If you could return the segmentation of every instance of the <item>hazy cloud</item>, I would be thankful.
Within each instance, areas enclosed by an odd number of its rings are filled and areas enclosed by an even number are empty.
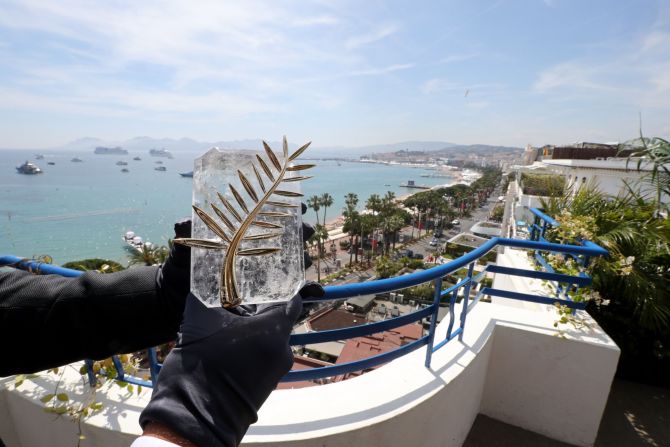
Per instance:
[[[352,37],[347,40],[345,45],[347,49],[353,49],[379,41],[396,33],[399,29],[396,25],[386,24],[370,32]]]
[[[449,81],[445,79],[437,78],[433,78],[423,83],[420,87],[421,92],[426,95],[432,94],[440,92],[447,90],[452,90],[456,89],[460,90],[462,87],[455,83]]]

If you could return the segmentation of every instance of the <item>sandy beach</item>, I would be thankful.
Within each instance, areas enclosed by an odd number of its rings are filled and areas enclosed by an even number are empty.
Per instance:
[[[469,185],[482,175],[479,172],[468,169],[462,170],[455,170],[444,167],[437,167],[438,170],[450,174],[454,176],[454,181],[440,185],[433,186],[430,189],[435,189],[449,187],[458,184],[465,184]],[[340,215],[328,220],[328,221],[325,225],[330,237],[325,242],[334,242],[344,237],[348,237],[348,234],[343,231],[343,226],[346,218],[342,215]],[[429,190],[428,188],[396,196],[394,200],[397,204],[401,202],[415,194]]]

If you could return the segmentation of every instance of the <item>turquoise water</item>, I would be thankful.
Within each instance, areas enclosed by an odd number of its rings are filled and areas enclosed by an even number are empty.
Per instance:
[[[95,257],[127,262],[127,253],[121,237],[128,229],[156,244],[165,245],[172,234],[173,223],[183,217],[190,216],[191,190],[192,179],[179,177],[178,173],[193,170],[193,160],[199,153],[176,153],[174,159],[151,157],[146,153],[134,153],[124,156],[58,151],[44,152],[45,160],[36,160],[30,151],[0,151],[0,253],[26,257],[49,254],[57,265],[73,260]],[[419,184],[434,185],[448,183],[449,178],[420,178],[421,173],[432,172],[417,168],[348,162],[318,161],[318,166],[309,171],[314,178],[303,182],[302,187],[306,197],[327,192],[333,196],[335,204],[327,210],[328,221],[341,214],[345,195],[350,192],[358,193],[360,209],[371,194],[376,193],[382,195],[389,190],[401,195],[416,191],[398,187],[400,183],[413,179]],[[17,175],[15,167],[27,160],[36,163],[45,173],[38,175]],[[155,171],[156,161],[162,161],[167,172]],[[309,209],[304,220],[314,223],[314,212]],[[116,161],[128,161],[128,166],[116,166]],[[69,161],[76,156],[84,161],[77,163]],[[132,156],[141,156],[142,161],[133,161]],[[130,169],[128,173],[120,172],[123,167]],[[56,162],[53,166],[46,162]]]

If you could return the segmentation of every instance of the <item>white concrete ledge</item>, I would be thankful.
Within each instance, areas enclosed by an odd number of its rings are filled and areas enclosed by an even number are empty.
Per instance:
[[[591,330],[565,329],[564,337],[558,337],[553,325],[556,315],[548,310],[536,311],[480,302],[469,315],[463,342],[454,340],[434,354],[431,369],[424,368],[425,349],[420,349],[385,366],[350,380],[316,387],[274,391],[261,410],[258,422],[250,428],[242,444],[248,446],[407,446],[461,446],[476,416],[480,412],[506,422],[576,445],[588,446],[594,443],[620,351],[594,322]],[[0,423],[0,434],[9,447],[27,447],[37,445],[72,446],[76,440],[76,426],[67,420],[44,413],[39,397],[53,390],[53,378],[28,381],[17,391],[8,379],[0,380],[0,413],[10,416]],[[148,391],[138,398],[113,388],[104,403],[106,409],[82,423],[86,441],[82,446],[126,446],[141,432],[136,419],[149,397]],[[438,328],[435,341],[443,340],[448,322],[446,318]],[[73,372],[71,384],[79,378],[78,373]]]

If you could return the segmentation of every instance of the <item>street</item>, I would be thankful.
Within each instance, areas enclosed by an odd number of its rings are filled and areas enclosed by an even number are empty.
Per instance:
[[[479,221],[486,221],[491,211],[497,202],[500,191],[496,189],[483,206],[471,211],[471,217],[466,217],[458,218],[462,224],[449,231],[445,231],[443,236],[440,240],[440,244],[444,244],[449,239],[459,233],[468,233],[473,225]],[[339,245],[339,240],[349,240],[345,237],[334,242],[335,243],[326,242],[325,247],[325,251],[329,254],[320,261],[321,273],[321,278],[333,273],[345,267],[349,262],[350,256],[347,250],[341,249]],[[421,239],[408,244],[405,248],[411,250],[424,256],[430,255],[436,252],[439,246],[434,247],[429,245],[432,239],[433,230],[429,230],[430,235]],[[308,281],[317,281],[317,264],[316,259],[313,259],[313,265],[306,272],[305,276]],[[403,234],[408,238],[413,234],[416,238],[419,234],[419,229],[408,226],[400,231],[400,240],[403,240]],[[421,236],[426,235],[426,230],[421,230]],[[336,267],[339,259],[340,268]],[[359,254],[359,261],[363,260]],[[373,270],[370,274],[375,275]]]

